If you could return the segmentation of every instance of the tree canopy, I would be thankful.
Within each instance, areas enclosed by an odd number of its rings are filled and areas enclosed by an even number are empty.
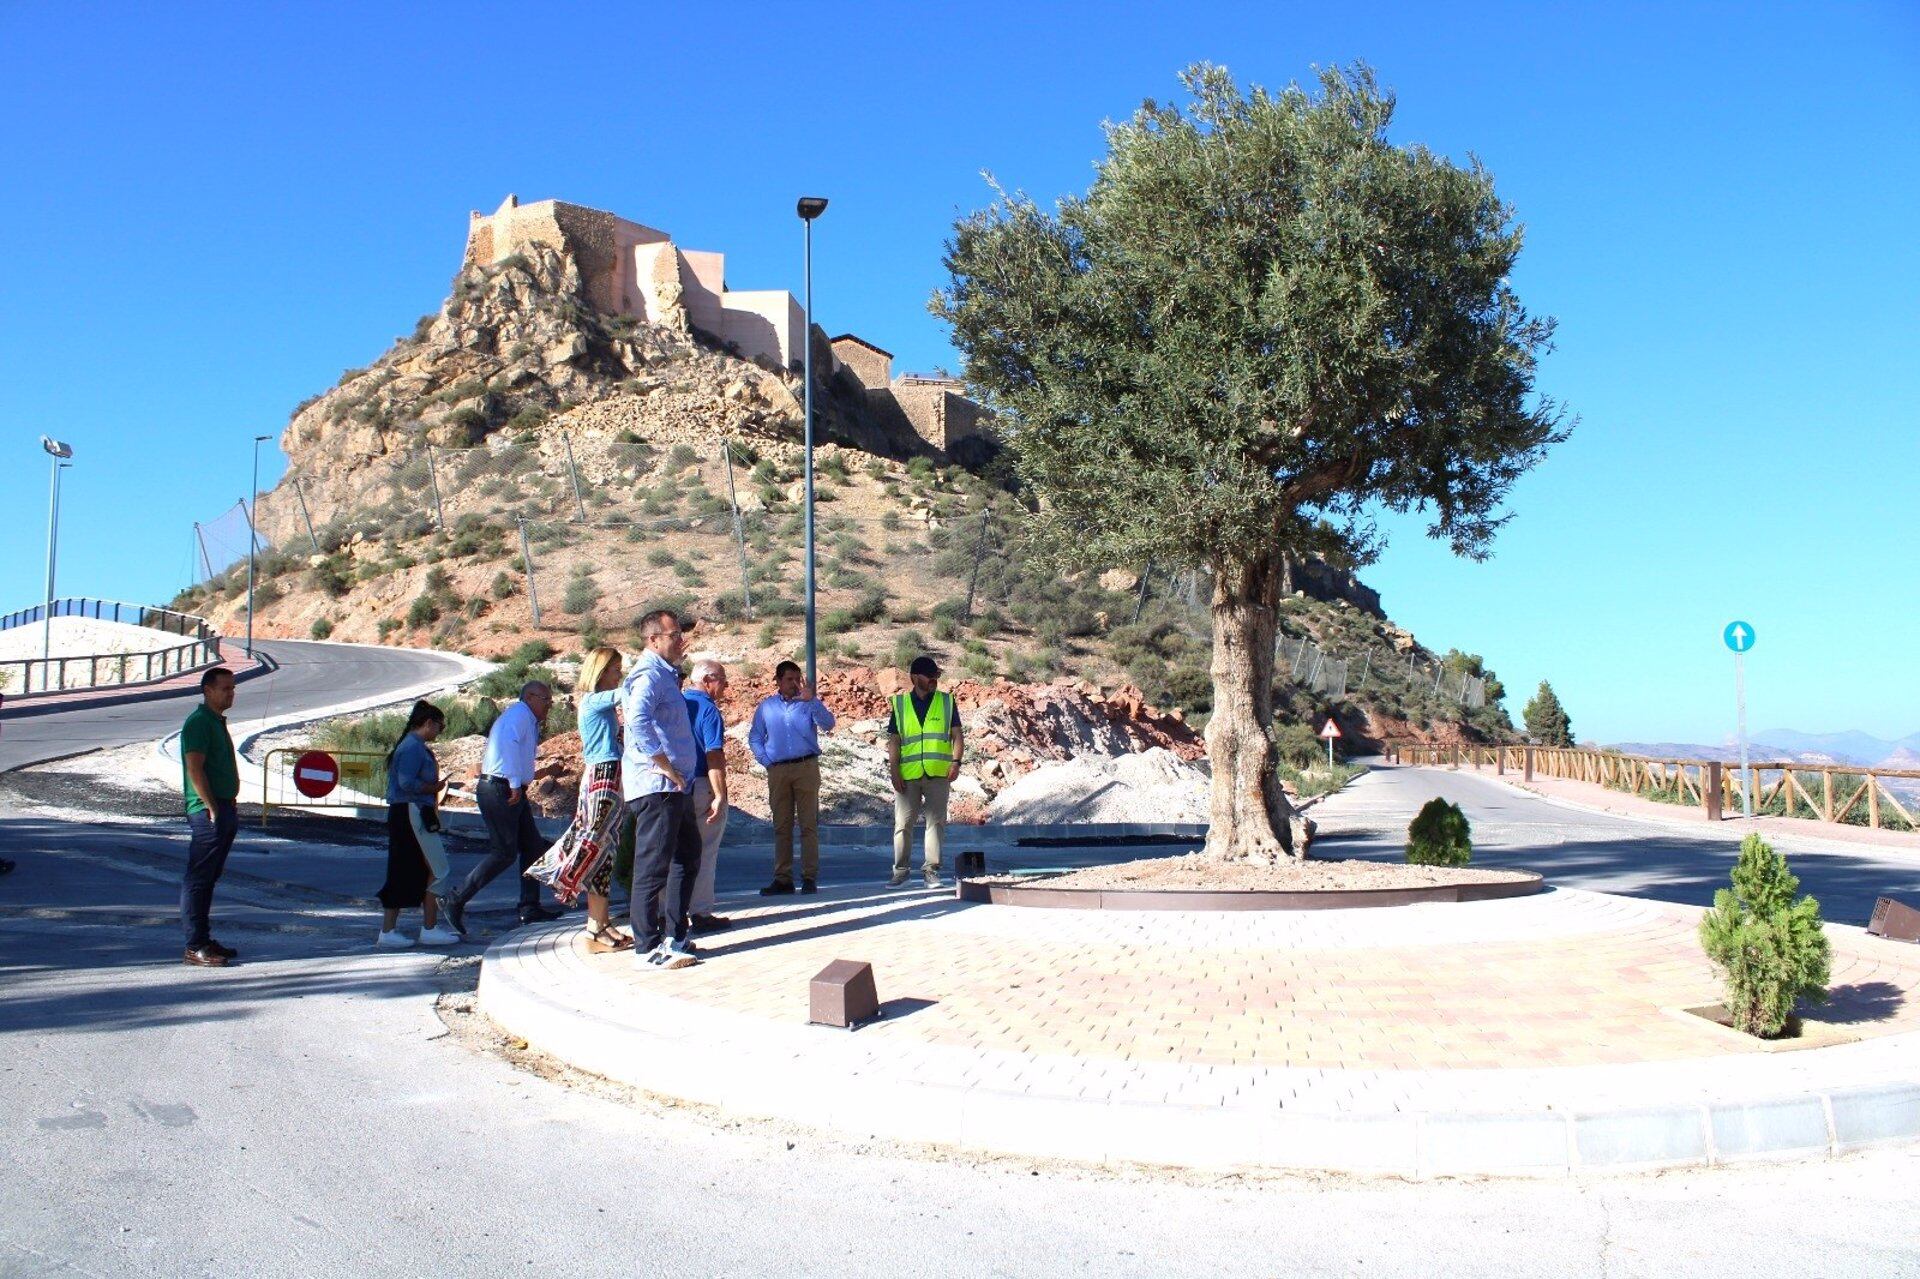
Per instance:
[[[1530,738],[1538,744],[1556,747],[1570,747],[1574,744],[1569,715],[1548,682],[1542,679],[1535,695],[1526,705],[1523,712],[1525,730]]]
[[[1036,497],[1042,538],[1070,565],[1196,564],[1212,573],[1214,619],[1214,846],[1268,852],[1286,804],[1276,791],[1270,742],[1273,611],[1286,555],[1364,563],[1377,551],[1374,512],[1428,510],[1431,532],[1465,556],[1485,556],[1509,486],[1565,434],[1560,409],[1532,395],[1537,356],[1550,344],[1552,321],[1528,314],[1508,284],[1523,235],[1483,167],[1387,140],[1395,102],[1364,66],[1323,72],[1316,95],[1300,87],[1242,92],[1225,69],[1201,64],[1182,76],[1192,99],[1185,107],[1148,101],[1126,122],[1110,124],[1092,187],[1046,210],[1028,196],[1008,193],[957,223],[945,259],[952,278],[931,305],[951,326],[971,385],[998,413],[1019,475]]]

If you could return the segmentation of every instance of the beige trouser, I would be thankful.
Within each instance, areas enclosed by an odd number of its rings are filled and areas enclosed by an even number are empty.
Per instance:
[[[905,874],[909,868],[912,827],[924,811],[926,824],[924,842],[923,867],[937,870],[942,864],[943,843],[951,778],[924,777],[904,782],[904,788],[896,792],[894,812],[894,870],[896,874]]]
[[[797,820],[802,848],[802,878],[817,879],[819,862],[818,822],[821,785],[818,757],[772,765],[768,771],[770,801],[774,838],[774,859],[773,878],[776,882],[793,883],[793,831]]]
[[[429,869],[430,879],[427,891],[438,900],[444,900],[452,888],[449,860],[439,834],[425,827],[421,806],[408,803],[407,810],[411,829]]]
[[[730,813],[724,807],[717,820],[709,823],[706,817],[713,798],[712,784],[705,776],[694,779],[692,793],[696,816],[703,842],[702,859],[690,905],[690,914],[711,915],[715,906],[715,879],[718,851]]]

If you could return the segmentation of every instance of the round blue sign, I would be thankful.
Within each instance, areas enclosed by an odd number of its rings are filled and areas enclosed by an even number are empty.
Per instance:
[[[1723,639],[1727,647],[1736,654],[1743,653],[1751,649],[1755,640],[1754,631],[1751,625],[1743,621],[1736,620],[1728,624],[1723,633]]]

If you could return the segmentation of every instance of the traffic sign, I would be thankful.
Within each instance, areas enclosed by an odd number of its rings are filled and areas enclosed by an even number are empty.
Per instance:
[[[310,751],[298,756],[294,766],[294,786],[301,794],[309,798],[318,799],[327,795],[338,785],[340,771],[338,763],[330,754],[320,751]]]
[[[1727,647],[1736,654],[1743,654],[1753,647],[1755,640],[1755,634],[1751,625],[1743,621],[1737,620],[1728,624],[1723,632],[1723,639]]]
[[[1332,740],[1342,736],[1341,731],[1331,716],[1317,735],[1324,739]]]

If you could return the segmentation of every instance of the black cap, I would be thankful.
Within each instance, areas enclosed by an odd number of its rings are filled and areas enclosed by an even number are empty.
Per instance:
[[[914,659],[910,665],[909,670],[909,675],[923,676],[936,679],[940,673],[940,668],[932,657],[927,655],[923,655]]]

